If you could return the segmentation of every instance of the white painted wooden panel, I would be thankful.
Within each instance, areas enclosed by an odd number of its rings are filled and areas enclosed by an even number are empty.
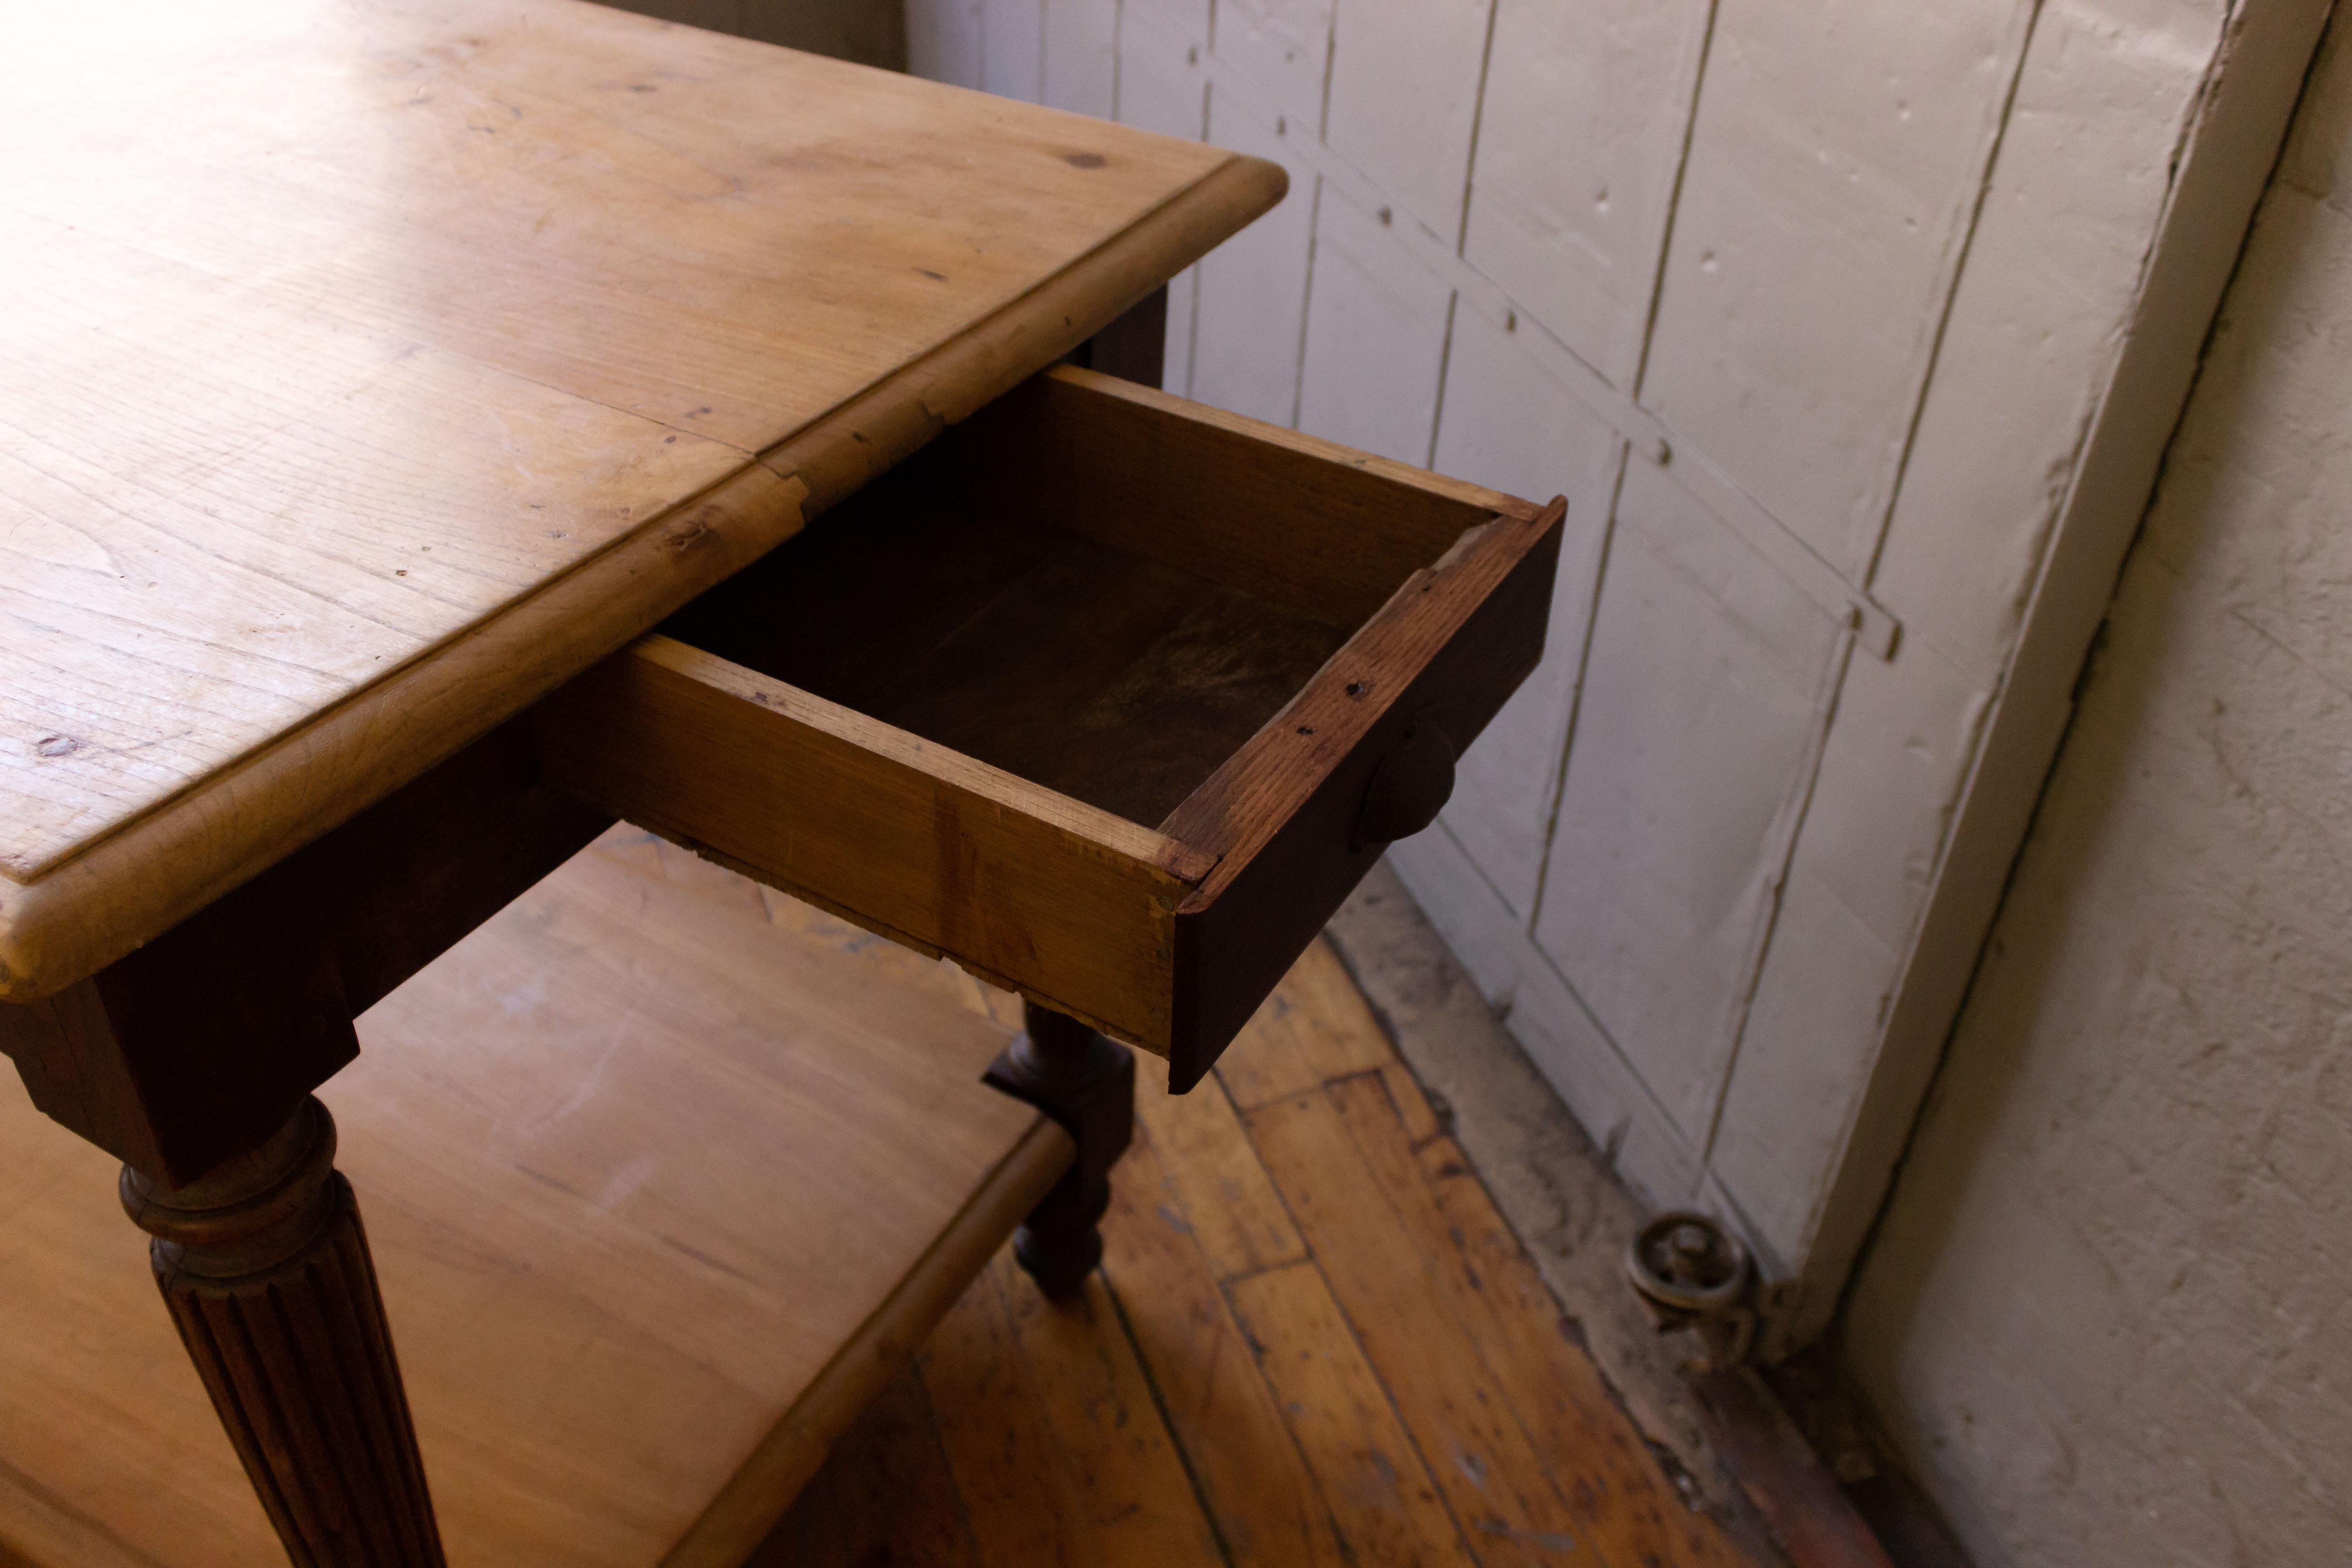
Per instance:
[[[2143,250],[2171,192],[2176,140],[2148,132],[2176,119],[2202,81],[2204,58],[2180,43],[2221,27],[2220,0],[2095,0],[2051,5],[2040,24],[1990,200],[1954,297],[1946,348],[1924,400],[1906,483],[1892,519],[1872,589],[1904,617],[1907,635],[1929,639],[1964,668],[1991,675],[2012,652],[2079,448],[2124,346],[2117,332],[2142,283],[2140,267],[2118,264]]]
[[[1430,460],[1451,300],[1451,289],[1397,244],[1392,231],[1326,183],[1321,188],[1316,222],[1314,278],[1308,298],[1301,372],[1298,427],[1313,434],[1422,467]]]
[[[1634,1070],[1534,943],[1453,836],[1442,826],[1393,846],[1387,858],[1429,918],[1445,935],[1480,993],[1502,1012],[1508,1030],[1570,1106],[1610,1163],[1641,1199],[1654,1207],[1687,1206],[1698,1186],[1699,1168],[1690,1149]]]
[[[1478,993],[1501,1014],[1508,1016],[1523,976],[1545,962],[1527,934],[1525,919],[1507,906],[1479,864],[1472,861],[1443,820],[1430,830],[1392,845],[1386,857],[1431,921],[1443,934]]]
[[[1044,47],[1044,0],[986,0],[982,28],[982,89],[992,93],[1034,102],[1041,101]]]
[[[1637,368],[1710,5],[1703,0],[1498,0],[1472,183],[1464,254],[1571,350],[1620,386],[1631,387]]]
[[[1192,80],[1196,96],[1206,85],[1201,61],[1208,49],[1213,16],[1210,0],[1118,0],[1118,47],[1123,68],[1139,69],[1170,79],[1181,74]],[[1187,133],[1197,140],[1201,133],[1197,128]],[[1123,89],[1121,114],[1126,113]]]
[[[1040,102],[1075,112],[1109,120],[1115,115],[1118,0],[1043,0],[1043,69]]]
[[[1215,10],[1213,52],[1249,83],[1265,105],[1298,121],[1310,135],[1320,132],[1331,27],[1332,0],[1220,0]]]
[[[1388,193],[1397,206],[1431,227],[1450,247],[1458,241],[1493,0],[1338,0],[1325,135],[1331,149]]]
[[[1649,1063],[1633,1064],[1614,1046],[1590,1010],[1550,966],[1538,962],[1528,967],[1507,1024],[1531,1058],[1571,1106],[1618,1175],[1653,1209],[1689,1205],[1703,1171],[1691,1143],[1658,1100]]]
[[[1708,1164],[1710,1173],[1738,1206],[1747,1237],[1768,1278],[1788,1279],[1801,1269],[1822,1193],[1819,1175],[1840,1153],[1869,1080],[1867,1043],[1876,1032],[1901,976],[1901,953],[1887,947],[1843,904],[1807,865],[1791,868],[1774,933],[1790,955],[1762,972],[1740,1050],[1740,1064],[1751,1070],[1734,1072]],[[1749,1051],[1770,1062],[1770,1081],[1750,1063]],[[1759,1114],[1781,1116],[1778,1122],[1756,1120]]]
[[[982,0],[906,0],[908,68],[911,74],[976,89],[982,83],[981,52]]]
[[[1858,658],[1843,683],[1797,856],[1882,943],[1898,952],[1909,942],[1933,883],[1937,857],[1979,742],[1991,697],[1985,672],[1963,670],[1925,642],[1907,646],[1895,661]]]
[[[1932,897],[1911,942],[1895,1009],[1873,1037],[1816,1049],[1858,1052],[1870,1098],[1848,1121],[1803,1247],[1805,1292],[1785,1331],[1799,1340],[1825,1323],[1850,1263],[1872,1223],[1916,1105],[1937,1060],[2006,871],[2069,713],[2071,686],[2144,504],[2160,452],[2326,7],[2316,0],[2230,7],[2216,0],[2060,0],[2044,7],[1922,414],[1877,581],[1928,645],[1969,675],[1978,731],[1948,790]],[[1758,1082],[1733,1089],[1744,1105],[1759,1105],[1770,1054],[1758,1056]],[[1812,1123],[1796,1123],[1791,1137],[1817,1141]]]
[[[1824,1192],[1817,1174],[1839,1160],[1872,1084],[1889,1006],[1933,882],[1936,862],[1990,700],[1983,685],[1923,642],[1891,663],[1860,658],[1847,671],[1804,823],[1791,856],[1789,879],[1727,1088],[1710,1168],[1739,1202],[1754,1239],[1778,1262],[1793,1266],[1808,1256]]]
[[[1532,918],[1566,745],[1569,721],[1624,445],[1614,430],[1569,395],[1507,331],[1465,304],[1455,309],[1433,464],[1436,469],[1538,500],[1566,494],[1569,509],[1543,661],[1458,763],[1454,793],[1442,819],[1522,924]]]
[[[1199,76],[1202,58],[1208,50],[1213,17],[1211,0],[1118,0],[1118,47],[1122,61],[1165,72],[1180,69]]]
[[[1643,391],[1643,401],[1832,564],[1856,574],[1865,567],[1896,472],[1948,286],[1994,138],[2032,0],[1960,0],[1926,6],[1909,0],[1720,0]]]
[[[1843,632],[1654,466],[1633,464],[1626,475],[1595,624],[1536,937],[1538,941],[1696,1147],[1705,1136],[1782,865],[1796,804],[1811,767],[1822,687]]]
[[[1208,141],[1282,163],[1290,174],[1290,192],[1279,206],[1212,253],[1199,264],[1198,313],[1193,331],[1192,395],[1214,405],[1286,426],[1295,421],[1316,182],[1306,174],[1286,133],[1231,94],[1211,88]]]
[[[1612,505],[1618,436],[1612,426],[1570,395],[1527,349],[1519,329],[1493,321],[1464,302],[1454,312],[1433,465],[1437,470],[1540,502],[1560,494],[1570,499],[1571,520],[1581,514],[1591,524],[1606,516]]]

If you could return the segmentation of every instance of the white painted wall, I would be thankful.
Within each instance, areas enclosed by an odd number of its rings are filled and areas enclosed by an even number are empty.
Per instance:
[[[1854,1371],[1982,1564],[2135,1568],[2338,1564],[2352,1559],[2352,42],[2339,27],[2320,66],[2235,282],[1989,950],[1850,1305],[1847,1340]]]
[[[1774,1280],[1783,1341],[1825,1322],[1902,1145],[2064,717],[2073,683],[2326,4],[2318,0],[907,0],[913,68],[965,85],[1063,104],[1277,159],[1294,180],[1286,203],[1180,280],[1171,300],[1168,383],[1174,391],[1538,498],[1569,495],[1570,528],[1545,664],[1469,756],[1441,826],[1391,856],[1538,1063],[1645,1198],[1709,1207],[1745,1232]]]

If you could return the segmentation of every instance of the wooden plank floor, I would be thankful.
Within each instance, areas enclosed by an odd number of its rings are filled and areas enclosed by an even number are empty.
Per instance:
[[[1206,1085],[1182,1100],[1167,1096],[1162,1064],[1142,1062],[1137,1144],[1118,1171],[1104,1265],[1077,1301],[1046,1304],[1002,1251],[899,1380],[853,1431],[753,1561],[762,1568],[1065,1565],[1586,1564],[1597,1568],[1739,1568],[1756,1563],[1706,1517],[1690,1511],[1579,1347],[1572,1331],[1330,949],[1319,943],[1303,958]],[[1011,999],[973,987],[971,1005],[1013,1016]]]

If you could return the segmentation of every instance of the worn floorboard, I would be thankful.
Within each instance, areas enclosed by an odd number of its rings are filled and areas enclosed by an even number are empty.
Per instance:
[[[894,1564],[1360,1564],[1581,1565],[1585,1568],[1757,1568],[1758,1561],[1684,1500],[1608,1389],[1433,1108],[1330,950],[1319,943],[1300,963],[1207,1082],[1189,1097],[1169,1097],[1160,1063],[1142,1064],[1137,1146],[1118,1171],[1102,1269],[1077,1302],[1047,1306],[1003,1254],[941,1326],[909,1373],[853,1432],[754,1561],[761,1568],[886,1568]],[[1009,1016],[1008,1000],[964,981],[971,1006]]]

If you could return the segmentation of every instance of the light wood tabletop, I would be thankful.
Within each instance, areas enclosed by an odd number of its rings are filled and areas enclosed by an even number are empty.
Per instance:
[[[32,1000],[94,973],[443,759],[799,530],[809,517],[1079,342],[1282,196],[1278,168],[1202,146],[562,0],[133,0],[41,9],[15,25],[0,145],[0,999]]]

